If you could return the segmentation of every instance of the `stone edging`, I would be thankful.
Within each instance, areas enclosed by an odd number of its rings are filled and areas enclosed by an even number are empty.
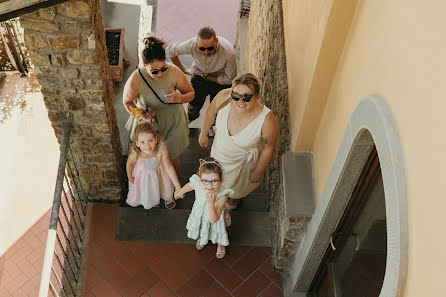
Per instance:
[[[368,96],[360,100],[352,115],[322,194],[301,245],[299,247],[292,265],[289,277],[291,282],[284,288],[284,292],[298,291],[305,292],[309,287],[326,249],[331,234],[337,225],[358,176],[371,148],[375,143],[380,161],[384,186],[387,227],[387,249],[386,268],[384,280],[380,295],[381,297],[401,296],[404,289],[407,276],[408,262],[408,214],[406,186],[404,164],[398,134],[392,120],[391,113],[382,99],[374,96]]]

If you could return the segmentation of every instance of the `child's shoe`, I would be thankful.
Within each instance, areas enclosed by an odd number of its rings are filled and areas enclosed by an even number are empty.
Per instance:
[[[165,200],[164,201],[165,206],[167,209],[171,209],[175,208],[176,204],[175,200],[169,202]]]
[[[216,253],[216,257],[217,259],[221,259],[224,258],[225,254],[226,254],[226,250],[225,246],[222,246],[218,245]]]

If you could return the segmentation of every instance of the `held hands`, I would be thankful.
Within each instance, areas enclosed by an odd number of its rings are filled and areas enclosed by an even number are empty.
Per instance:
[[[133,185],[134,183],[134,178],[132,175],[130,178],[129,176],[129,180]]]
[[[166,94],[164,95],[168,102],[171,103],[181,103],[182,101],[182,95],[177,92],[172,88],[169,88],[170,94]]]
[[[198,140],[201,147],[207,147],[208,145],[208,137],[207,133],[203,133],[203,129],[199,136],[199,139]]]
[[[184,194],[182,190],[181,192],[181,188],[177,189],[176,189],[174,193],[174,196],[175,200],[184,198]]]
[[[264,173],[257,173],[256,171],[252,171],[249,178],[249,182],[254,183],[260,182],[262,178],[263,174]]]

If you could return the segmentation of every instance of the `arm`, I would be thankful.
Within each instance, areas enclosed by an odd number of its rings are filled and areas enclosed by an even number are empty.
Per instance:
[[[187,184],[183,186],[180,190],[175,191],[175,199],[184,198],[184,195],[188,192],[192,191],[193,189],[189,182]]]
[[[126,163],[126,168],[127,176],[130,182],[133,183],[134,183],[134,179],[132,175],[133,169],[137,160],[137,154],[134,152],[132,152],[129,156]]]
[[[266,117],[264,123],[262,127],[262,141],[264,145],[257,162],[256,168],[252,171],[248,181],[255,183],[260,181],[266,167],[271,160],[278,140],[279,129],[277,121],[272,112],[270,112]]]
[[[189,75],[194,76],[194,73],[187,69],[184,65],[181,60],[178,56],[169,57],[171,58],[172,63],[179,67],[183,73]]]
[[[218,78],[217,76],[212,76],[209,75],[205,76],[205,79],[216,83],[219,83]]]
[[[216,201],[216,193],[210,193],[208,192],[206,196],[207,204],[207,213],[208,219],[210,223],[214,223],[218,221],[221,215],[222,210],[228,198],[229,197],[225,195],[221,197]]]
[[[136,106],[134,102],[135,100],[138,96],[140,91],[140,86],[139,88],[140,83],[138,75],[136,69],[131,75],[125,84],[123,92],[123,102],[124,106],[127,111],[127,112],[131,114],[131,108],[136,108]]]
[[[232,89],[228,88],[221,91],[216,95],[214,99],[210,104],[205,114],[202,125],[201,130],[199,137],[199,144],[203,147],[207,147],[208,143],[208,132],[214,123],[217,115],[218,111],[227,104],[226,101]]]
[[[208,219],[210,223],[214,223],[218,221],[221,215],[222,210],[228,198],[228,196],[227,195],[221,196],[216,202],[216,193],[209,193],[209,191],[206,195],[207,205],[207,213]]]
[[[180,92],[181,94],[172,89],[170,94],[165,95],[166,99],[171,103],[187,103],[191,101],[195,97],[195,93],[193,87],[187,79],[183,72],[177,67],[173,65],[169,65],[172,69],[171,78],[175,86]]]
[[[179,190],[181,187],[176,172],[171,163],[170,159],[168,155],[167,147],[164,144],[163,148],[162,157],[163,166],[164,165],[170,178],[174,185],[176,190]]]

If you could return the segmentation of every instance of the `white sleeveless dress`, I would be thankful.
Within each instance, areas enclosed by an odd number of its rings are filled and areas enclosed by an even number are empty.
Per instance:
[[[264,120],[270,109],[264,106],[262,112],[249,124],[237,134],[232,136],[229,134],[227,125],[229,113],[232,105],[230,102],[218,112],[216,120],[216,132],[211,151],[211,157],[215,158],[222,166],[224,179],[222,187],[234,190],[234,195],[230,198],[237,199],[244,197],[254,190],[260,183],[253,183],[249,182],[249,177],[252,171],[255,169],[262,146],[261,137],[261,132]]]

